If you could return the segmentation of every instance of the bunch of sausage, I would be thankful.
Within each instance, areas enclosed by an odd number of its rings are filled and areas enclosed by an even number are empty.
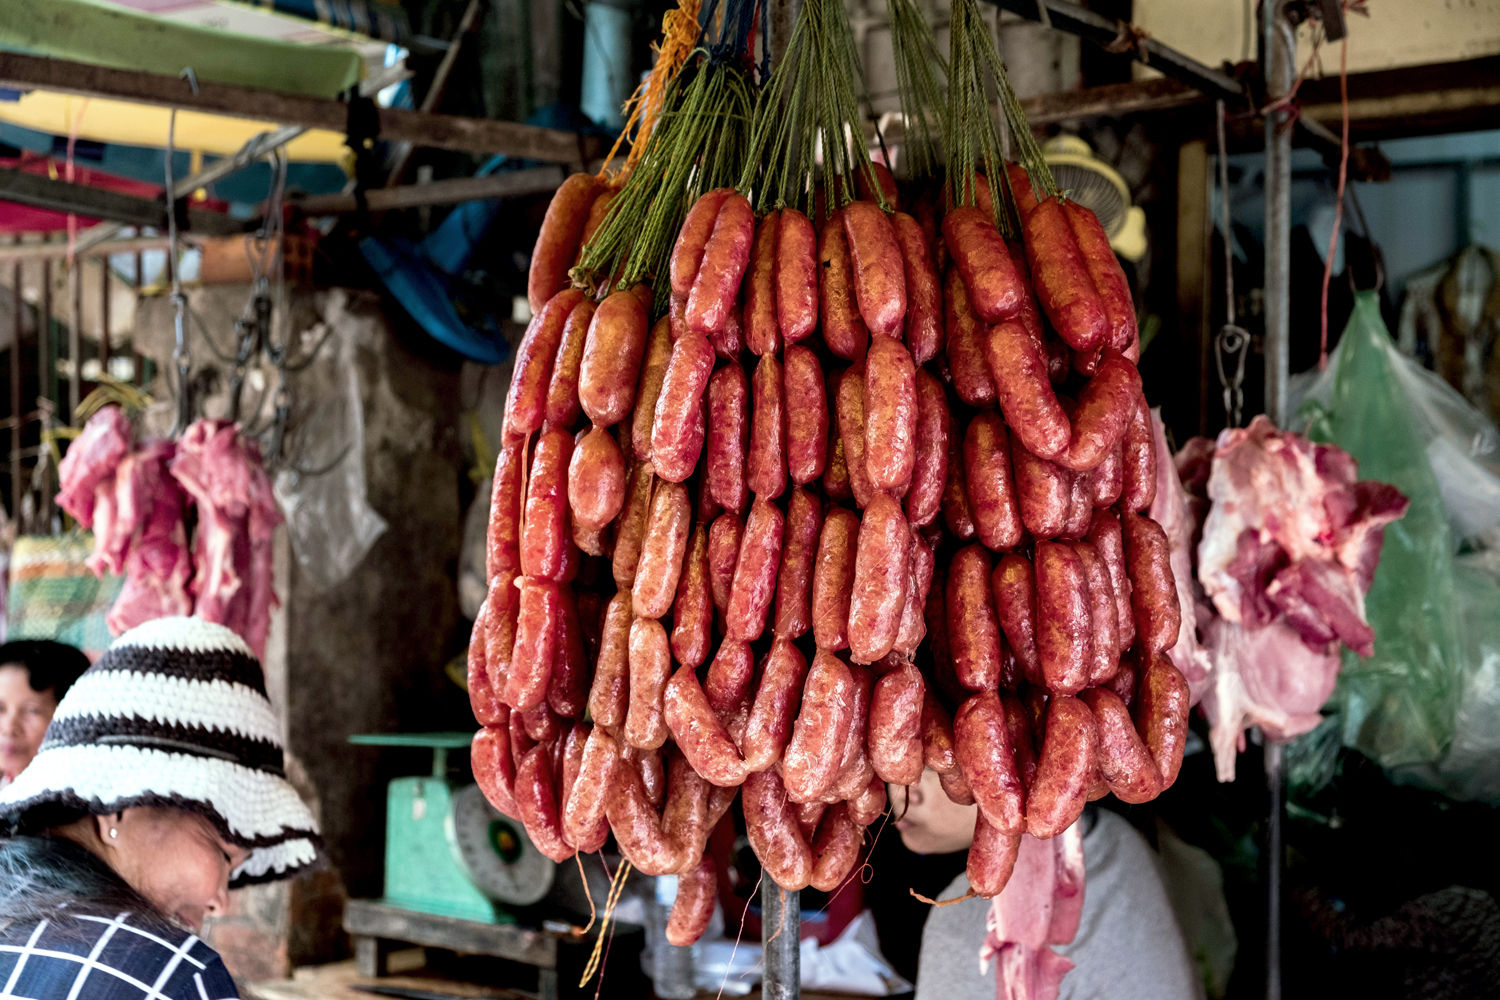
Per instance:
[[[695,940],[711,915],[716,877],[703,854],[709,833],[740,795],[748,838],[767,875],[786,889],[835,889],[858,863],[865,830],[886,809],[885,783],[911,784],[930,766],[953,800],[979,805],[969,880],[985,896],[1004,888],[1024,832],[1047,838],[1067,829],[1091,797],[1147,801],[1175,779],[1186,731],[1187,687],[1167,657],[1180,621],[1164,532],[1149,517],[1157,461],[1135,360],[1139,350],[1128,287],[1096,218],[1076,204],[1035,199],[1017,167],[1025,243],[1002,239],[986,204],[938,213],[931,198],[891,214],[868,198],[849,203],[818,224],[793,208],[755,217],[748,199],[730,189],[706,192],[688,210],[664,281],[593,297],[567,280],[600,185],[582,174],[565,182],[548,211],[532,262],[532,322],[517,350],[487,536],[490,588],[470,642],[469,691],[477,718],[473,768],[488,797],[553,860],[600,849],[609,836],[642,873],[682,875],[668,934],[676,944]],[[669,296],[664,317],[650,324],[654,295]]]

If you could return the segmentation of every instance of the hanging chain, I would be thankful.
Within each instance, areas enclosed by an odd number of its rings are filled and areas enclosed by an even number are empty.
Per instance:
[[[1233,268],[1233,249],[1225,129],[1225,104],[1222,100],[1216,102],[1216,126],[1218,150],[1218,172],[1223,230],[1226,315],[1226,322],[1220,329],[1214,339],[1215,364],[1222,389],[1224,407],[1229,426],[1238,427],[1242,424],[1244,400],[1243,382],[1250,341],[1250,334],[1237,323]],[[1232,367],[1232,374],[1226,371]]]

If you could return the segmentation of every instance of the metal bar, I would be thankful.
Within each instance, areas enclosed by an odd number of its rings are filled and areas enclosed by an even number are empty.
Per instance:
[[[565,177],[565,171],[559,168],[545,167],[491,174],[481,177],[460,178],[366,191],[366,206],[371,212],[448,204],[501,197],[537,194],[554,191]],[[313,216],[354,212],[361,209],[354,194],[328,194],[289,199],[287,204],[306,215]]]
[[[10,354],[10,387],[12,418],[10,438],[11,517],[14,522],[20,518],[21,492],[21,419],[22,415],[21,398],[21,363],[22,321],[24,304],[22,263],[18,260],[12,265],[12,342]],[[13,238],[19,244],[19,235]]]
[[[132,225],[160,228],[166,225],[166,206],[160,201],[32,174],[13,169],[0,169],[0,199],[60,212],[114,220]],[[196,231],[218,235],[228,235],[245,231],[245,224],[218,212],[189,209],[186,214],[188,227]]]
[[[292,95],[271,90],[204,81],[193,83],[175,76],[112,68],[78,62],[5,52],[0,54],[0,86],[22,89],[37,88],[92,97],[101,97],[343,132],[348,122],[348,104],[341,100]],[[569,132],[510,122],[377,107],[378,133],[382,139],[412,142],[416,145],[481,153],[497,153],[549,162],[577,162],[582,147],[585,155],[599,155],[600,140]]]
[[[434,112],[446,92],[448,82],[464,43],[475,27],[482,7],[480,0],[471,0],[461,18],[454,36],[436,70],[428,90],[419,108],[423,113]],[[408,143],[403,145],[391,169],[384,186],[388,188],[399,185],[409,165],[415,147]]]
[[[101,272],[99,314],[98,354],[102,377],[108,374],[109,361],[111,352],[110,301],[112,274],[108,259],[101,261]]]
[[[50,376],[53,370],[51,357],[52,299],[51,260],[43,260],[40,270],[40,281],[38,301],[37,350],[37,396],[51,398]]]
[[[67,422],[71,423],[81,398],[81,378],[82,356],[81,331],[82,319],[82,284],[81,263],[75,259],[68,268],[70,300],[69,313],[68,353],[70,363]]]
[[[762,920],[763,969],[762,995],[766,1000],[797,1000],[800,996],[800,893],[782,890],[770,877],[764,877],[761,886]]]
[[[1247,96],[1246,88],[1241,82],[1149,37],[1139,34],[1130,23],[1107,18],[1065,0],[990,0],[1000,8],[1107,47],[1122,45],[1139,61],[1212,97],[1243,101]]]
[[[1278,426],[1285,425],[1289,354],[1289,265],[1290,249],[1291,111],[1274,108],[1265,118],[1265,177],[1266,217],[1264,290],[1265,314],[1265,389],[1264,406],[1267,416]],[[1262,7],[1261,60],[1269,100],[1273,105],[1291,91],[1295,77],[1295,40],[1293,28],[1284,15],[1286,0],[1277,0]]]

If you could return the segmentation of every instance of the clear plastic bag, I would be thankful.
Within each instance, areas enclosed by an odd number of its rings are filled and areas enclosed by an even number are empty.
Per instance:
[[[1469,670],[1469,653],[1463,638],[1463,617],[1454,580],[1453,543],[1445,497],[1432,467],[1428,417],[1434,410],[1411,400],[1409,386],[1424,384],[1407,370],[1414,365],[1397,351],[1385,328],[1373,293],[1360,294],[1340,345],[1306,397],[1297,425],[1309,422],[1309,437],[1338,444],[1358,461],[1360,478],[1392,483],[1412,501],[1405,517],[1387,526],[1378,570],[1366,599],[1367,617],[1376,634],[1373,656],[1364,659],[1346,650],[1337,689],[1325,710],[1336,712],[1343,744],[1357,749],[1391,770],[1442,760],[1452,742],[1461,693]]]
[[[318,591],[324,591],[347,579],[387,527],[387,523],[369,504],[367,494],[363,405],[355,355],[354,332],[331,311],[333,350],[330,358],[320,359],[296,379],[294,399],[313,401],[309,410],[299,415],[285,462],[274,479],[274,491],[283,511],[298,568]]]

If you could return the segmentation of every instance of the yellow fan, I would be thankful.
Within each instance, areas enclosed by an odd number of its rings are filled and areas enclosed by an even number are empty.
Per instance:
[[[1145,212],[1131,203],[1130,190],[1119,173],[1094,155],[1088,144],[1075,136],[1062,135],[1049,140],[1043,147],[1044,158],[1052,172],[1058,188],[1074,200],[1095,212],[1109,237],[1112,247],[1118,255],[1133,262],[1139,261],[1146,252]]]

